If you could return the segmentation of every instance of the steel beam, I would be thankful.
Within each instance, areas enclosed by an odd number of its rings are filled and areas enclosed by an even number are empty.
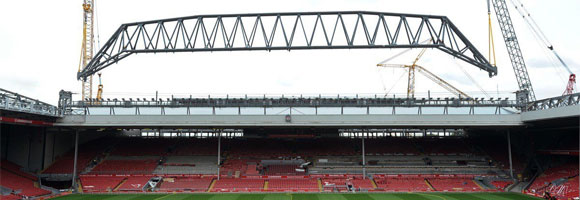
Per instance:
[[[347,49],[420,48],[436,48],[440,50],[488,72],[490,76],[497,75],[497,68],[489,63],[486,59],[446,16],[359,11],[346,11],[344,12],[305,12],[202,15],[122,24],[114,33],[93,58],[77,75],[77,79],[85,79],[103,69],[135,53],[232,51],[263,50],[267,51],[276,50],[331,49]],[[419,42],[430,38],[428,43]]]

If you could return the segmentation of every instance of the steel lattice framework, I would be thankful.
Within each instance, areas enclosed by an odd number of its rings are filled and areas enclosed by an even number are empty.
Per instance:
[[[122,24],[82,71],[78,73],[77,78],[84,79],[134,53],[179,52],[214,51],[267,50],[329,49],[382,48],[436,48],[488,72],[490,76],[497,75],[497,68],[489,63],[484,57],[447,17],[443,16],[353,11],[345,12],[312,12],[203,15]],[[420,41],[430,39],[427,44]]]
[[[532,86],[525,62],[519,44],[511,19],[507,5],[505,0],[492,0],[493,6],[495,10],[497,18],[505,43],[514,71],[520,90],[524,92],[527,96],[526,102],[536,101],[535,93]]]

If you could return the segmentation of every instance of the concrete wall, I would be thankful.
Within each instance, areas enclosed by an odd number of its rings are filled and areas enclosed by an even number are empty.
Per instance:
[[[21,166],[32,172],[39,172],[48,167],[56,160],[68,152],[74,150],[74,144],[75,134],[73,131],[54,128],[31,126],[1,124],[1,150],[0,154],[2,158]],[[80,132],[79,145],[106,135],[108,133],[98,132]]]
[[[32,171],[36,171],[42,169],[43,160],[42,162],[44,139],[44,134],[45,128],[43,127],[24,126],[14,125],[8,125],[4,124],[2,127],[2,151],[3,159],[6,159],[16,164],[26,167]]]

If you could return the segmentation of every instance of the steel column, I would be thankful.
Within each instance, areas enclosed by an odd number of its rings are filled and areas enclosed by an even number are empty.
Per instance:
[[[511,137],[510,130],[507,131],[508,147],[509,160],[510,170],[510,176],[513,180],[514,179],[513,170],[512,156],[511,143]]]
[[[218,147],[217,164],[217,180],[220,180],[220,175],[221,159],[221,140],[222,130],[221,130],[217,133],[219,134],[218,137]]]
[[[365,150],[365,134],[368,134],[368,132],[363,132],[362,139],[362,157],[363,173],[363,179],[366,179],[366,167]]]
[[[75,128],[75,139],[74,156],[73,166],[72,179],[72,183],[73,191],[77,192],[76,181],[77,168],[78,150],[78,149],[79,130]]]

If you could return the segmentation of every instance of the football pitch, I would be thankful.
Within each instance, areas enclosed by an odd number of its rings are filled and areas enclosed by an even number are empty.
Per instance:
[[[173,194],[75,194],[58,197],[52,199],[59,200],[121,200],[125,199],[144,200],[529,200],[537,200],[538,198],[516,193],[363,193],[356,194],[316,193],[274,193],[252,194],[228,193],[230,194],[198,194],[177,193]]]

